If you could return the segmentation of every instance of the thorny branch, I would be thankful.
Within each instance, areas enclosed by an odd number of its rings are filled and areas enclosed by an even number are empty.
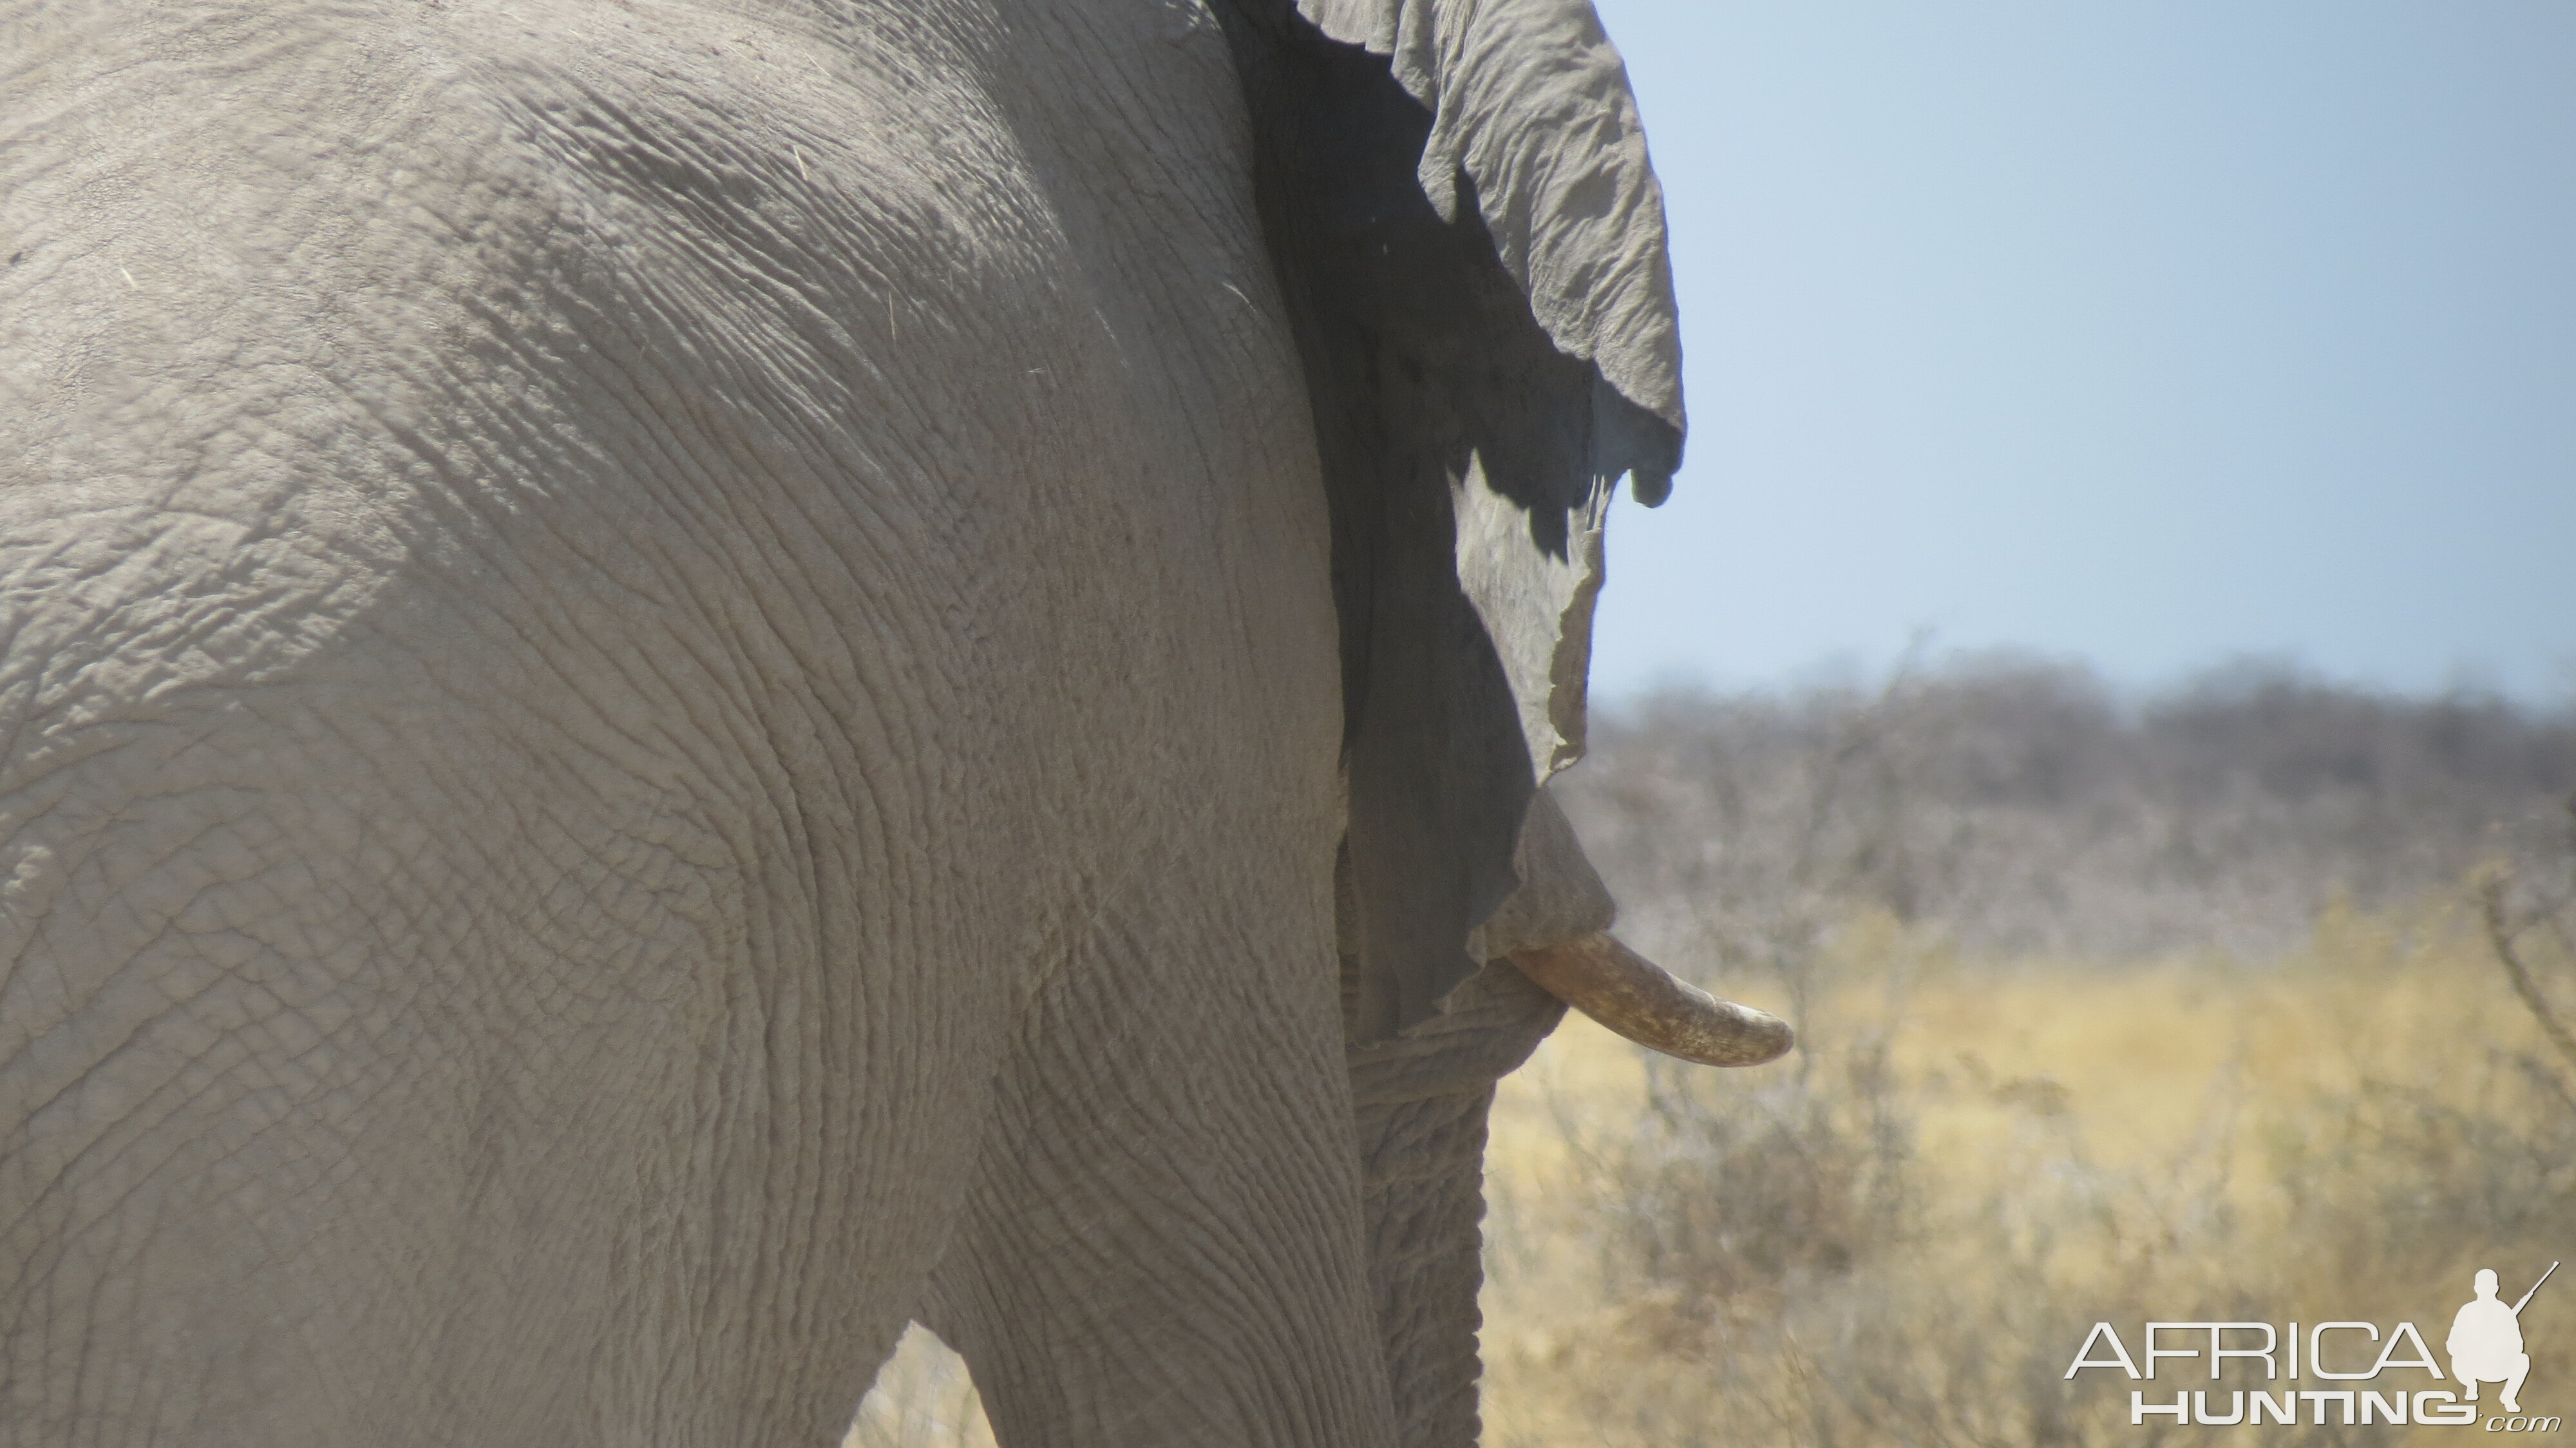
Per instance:
[[[2517,921],[2508,907],[2508,895],[2514,879],[2509,867],[2500,865],[2486,872],[2479,885],[2483,919],[2490,950],[2508,977],[2509,984],[2559,1053],[2576,1066],[2576,1036],[2558,1017],[2517,947],[2516,940],[2536,926],[2545,923],[2563,946],[2569,944],[2567,928],[2558,915],[2570,902],[2565,899]],[[2567,801],[2572,826],[2576,826],[2576,796]],[[2576,845],[2576,828],[2571,828],[2571,845]]]

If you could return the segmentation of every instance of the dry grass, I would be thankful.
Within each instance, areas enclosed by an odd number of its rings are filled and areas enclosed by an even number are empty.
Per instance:
[[[907,1331],[895,1354],[880,1371],[845,1441],[844,1448],[994,1448],[993,1436],[964,1361],[934,1335],[916,1324]]]
[[[2214,1431],[2127,1423],[2128,1381],[2109,1371],[2062,1377],[2092,1322],[2113,1321],[2135,1354],[2142,1321],[2412,1321],[2437,1350],[2476,1267],[2498,1268],[2511,1297],[2553,1258],[2576,1259],[2576,1100],[2491,959],[2466,900],[2393,913],[2326,912],[2303,950],[2267,965],[2183,958],[2118,965],[1966,961],[1930,933],[1867,914],[1829,931],[1810,965],[1803,1051],[1789,1062],[1738,1074],[1672,1066],[1574,1018],[1501,1090],[1490,1162],[1487,1444],[1675,1448],[1703,1445],[2138,1445]],[[872,1394],[850,1448],[926,1448],[991,1443],[961,1364],[917,1331]],[[2576,1285],[2563,1272],[2524,1314],[2533,1367],[2524,1405],[2576,1417]],[[2443,1429],[2265,1427],[2264,1444],[2431,1442]],[[2557,980],[2576,980],[2576,962],[2540,953]]]
[[[2136,1353],[2142,1321],[2412,1321],[2437,1349],[2477,1267],[2497,1267],[2513,1296],[2555,1257],[2576,1257],[2576,1107],[2532,1020],[2507,989],[2464,902],[2376,915],[2329,909],[2294,956],[2261,966],[2184,958],[2119,966],[1963,961],[1933,934],[1869,914],[1829,931],[1811,963],[1804,1051],[1795,1062],[1734,1075],[1670,1068],[1584,1022],[1569,1023],[1501,1093],[1490,1174],[1487,1443],[1643,1445],[2137,1444],[2210,1431],[2128,1425],[2128,1381],[2112,1371],[2062,1377],[2093,1321],[2113,1321]],[[2524,1315],[2533,1366],[2525,1407],[2576,1414],[2576,1295],[2551,1284]],[[2264,1443],[2405,1442],[2403,1429],[2267,1426]],[[2421,1372],[2394,1371],[2378,1386],[2441,1387]]]
[[[1501,1091],[1489,1168],[1486,1443],[1641,1448],[2017,1448],[2201,1440],[2212,1428],[2128,1424],[2129,1381],[2109,1371],[2063,1376],[2093,1322],[2114,1322],[2135,1354],[2143,1321],[2412,1321],[2437,1353],[2476,1268],[2494,1267],[2513,1296],[2554,1258],[2569,1264],[2527,1309],[2528,1408],[2576,1418],[2576,1054],[2549,1040],[2539,1015],[2576,1024],[2576,708],[2542,714],[2476,695],[2411,700],[2340,688],[2281,669],[2232,668],[2132,707],[2078,666],[1975,656],[1858,685],[1732,696],[1675,695],[1596,723],[1594,761],[1565,779],[1562,797],[1619,900],[1630,942],[1716,990],[1791,1014],[1804,1048],[1783,1064],[1726,1074],[1656,1060],[1574,1019]],[[851,1448],[987,1443],[957,1360],[917,1333],[872,1396]],[[2442,1430],[2304,1424],[2240,1432],[2266,1447],[2432,1441]],[[2518,1000],[2486,931],[2488,899],[2542,1006]],[[2402,1369],[2376,1387],[2457,1387]]]

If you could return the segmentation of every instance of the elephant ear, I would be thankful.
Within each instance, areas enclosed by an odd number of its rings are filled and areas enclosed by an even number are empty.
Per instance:
[[[1499,260],[1523,292],[1533,317],[1560,351],[1591,363],[1612,390],[1662,424],[1647,435],[1612,439],[1638,451],[1621,469],[1634,472],[1640,501],[1655,507],[1666,494],[1685,432],[1678,339],[1661,196],[1623,64],[1588,0],[1301,0],[1299,9],[1323,34],[1389,58],[1392,75],[1433,117],[1415,168],[1421,190],[1445,222],[1458,219],[1462,176],[1474,187],[1476,206]]]
[[[1602,527],[1615,481],[1628,474],[1641,503],[1661,502],[1684,438],[1678,343],[1660,197],[1623,67],[1586,0],[1228,0],[1217,7],[1241,71],[1254,131],[1257,201],[1304,360],[1333,515],[1335,588],[1341,623],[1349,807],[1342,890],[1346,1019],[1355,1045],[1386,1038],[1435,1014],[1450,991],[1479,967],[1468,939],[1519,886],[1514,850],[1537,786],[1582,753],[1592,604],[1602,579]]]

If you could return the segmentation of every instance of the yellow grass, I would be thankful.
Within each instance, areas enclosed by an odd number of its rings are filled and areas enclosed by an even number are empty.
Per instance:
[[[1817,964],[1806,1061],[1720,1076],[1673,1072],[1586,1021],[1569,1022],[1500,1093],[1489,1169],[1488,1444],[2145,1443],[2160,1433],[2128,1424],[2129,1390],[2209,1388],[2205,1365],[2165,1363],[2155,1384],[2132,1384],[2111,1370],[2062,1379],[2091,1323],[2111,1320],[2136,1354],[2143,1320],[2412,1321],[2437,1352],[2476,1267],[2495,1266],[2513,1298],[2555,1257],[2576,1257],[2574,1105],[2550,1095],[2526,1066],[2546,1050],[2460,908],[2436,906],[2385,917],[2330,910],[2294,957],[2258,966],[2208,959],[2101,965],[1970,962],[1882,917],[1851,922]],[[1770,1173],[1727,1123],[1768,1117],[1809,1123],[1771,1152],[1823,1160],[1824,1194],[1752,1193],[1818,1217],[1838,1252],[1800,1255],[1801,1221],[1727,1221],[1728,1183]],[[2576,1289],[2563,1272],[2524,1314],[2533,1367],[2524,1407],[2576,1416]],[[2302,1426],[2302,1434],[2194,1426],[2161,1437],[2432,1443],[2453,1430]],[[1704,1198],[1712,1228],[1640,1249]],[[1883,1203],[1857,1227],[1837,1215],[1837,1187]],[[2459,1386],[2395,1368],[2375,1388]],[[2233,1368],[2223,1387],[2286,1387]]]
[[[2576,1101],[2561,1094],[2573,1078],[2508,991],[2465,907],[2438,903],[2389,915],[2329,909],[2303,949],[2280,961],[1975,962],[1882,916],[1849,921],[1803,969],[1811,1003],[1798,1058],[1728,1074],[1663,1063],[1575,1017],[1499,1092],[1489,1164],[1486,1441],[1490,1448],[1979,1445],[2436,1443],[2476,1428],[2323,1426],[2235,1428],[2128,1423],[2132,1387],[2159,1401],[2208,1382],[2203,1362],[2166,1363],[2151,1385],[2099,1370],[2064,1379],[2090,1324],[2111,1321],[2134,1356],[2144,1321],[2411,1321],[2437,1354],[2477,1267],[2497,1268],[2511,1299],[2553,1258],[2571,1262],[2526,1310],[2527,1411],[2576,1417]],[[917,1330],[871,1396],[849,1448],[991,1443],[962,1364]],[[2263,1382],[2258,1369],[2234,1368],[2222,1388],[2454,1388],[2412,1368],[2366,1384]],[[1772,1004],[1757,983],[1724,982],[1754,1004]],[[2576,962],[2548,959],[2556,979],[2576,983]]]

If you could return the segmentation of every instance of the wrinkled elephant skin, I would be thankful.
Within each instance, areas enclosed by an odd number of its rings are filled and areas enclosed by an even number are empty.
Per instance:
[[[1669,474],[1679,402],[1634,379],[1669,296],[1565,322],[1571,261],[1544,226],[1485,242],[1500,181],[1423,225],[1472,245],[1488,306],[1579,412],[1563,498],[1511,480],[1490,437],[1423,443],[1398,517],[1486,518],[1486,550],[1539,549],[1486,587],[1325,482],[1395,448],[1327,373],[1352,332],[1278,234],[1282,189],[1245,98],[1258,35],[1290,35],[1442,126],[1466,178],[1498,177],[1402,48],[1440,7],[1315,6],[1330,42],[1284,9],[1169,3],[688,4],[667,0],[347,0],[344,4],[11,0],[0,8],[0,1297],[0,1446],[667,1448],[831,1443],[910,1316],[961,1346],[1007,1444],[1460,1444],[1473,1435],[1474,1177],[1492,1078],[1524,1057],[1562,1007],[1497,965],[1451,1003],[1535,785],[1579,748],[1579,696],[1600,504],[1621,470]],[[1447,609],[1406,655],[1462,659],[1445,713],[1386,702],[1404,620],[1355,625],[1353,583]],[[1417,1256],[1438,1279],[1430,1338],[1396,1322]],[[1456,820],[1460,864],[1385,866]],[[1427,757],[1476,760],[1424,801],[1401,795]],[[1644,438],[1651,468],[1595,437],[1595,410]],[[1421,1157],[1393,1122],[1424,1101],[1442,1126]],[[1522,4],[1592,35],[1585,6]],[[1428,1087],[1384,1085],[1436,1056]]]

